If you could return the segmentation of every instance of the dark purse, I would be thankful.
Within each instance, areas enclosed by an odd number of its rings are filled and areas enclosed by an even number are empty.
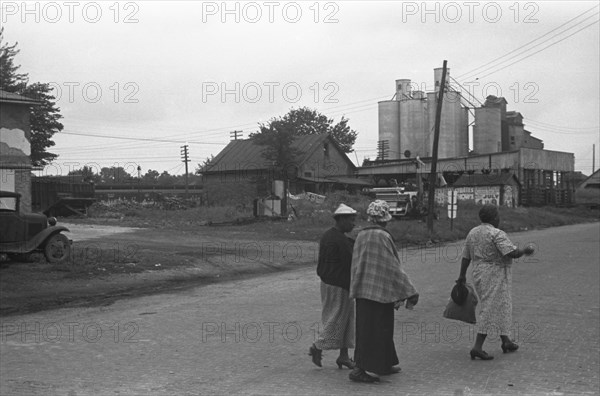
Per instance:
[[[451,298],[457,305],[462,306],[468,297],[469,291],[465,285],[464,283],[457,281],[456,285],[452,288],[450,296],[451,296]]]
[[[461,284],[467,291],[467,295],[459,306],[454,300],[454,297],[451,292],[451,297],[443,313],[443,317],[446,318],[460,321],[472,324],[476,324],[476,307],[478,300],[476,295],[472,286],[468,284]],[[457,292],[457,298],[463,295],[458,293],[461,289],[459,288]],[[458,283],[455,288],[460,285]],[[463,291],[459,293],[464,293],[464,289]]]

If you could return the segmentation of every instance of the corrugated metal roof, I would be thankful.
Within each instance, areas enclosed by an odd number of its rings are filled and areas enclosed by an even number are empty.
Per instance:
[[[213,160],[211,166],[206,173],[216,172],[261,169],[267,169],[273,165],[261,155],[265,150],[264,146],[256,144],[252,139],[231,141]],[[299,167],[313,152],[316,148],[321,146],[325,140],[330,140],[331,143],[335,144],[329,135],[321,134],[309,135],[295,137],[291,147],[302,153],[296,160]]]
[[[9,92],[2,90],[0,90],[0,102],[14,103],[31,104],[39,104],[39,101],[30,98],[14,93]]]
[[[509,184],[509,181],[514,178],[514,181],[519,184],[520,184],[514,173],[502,173],[498,174],[492,173],[490,174],[465,174],[461,175],[453,185],[453,187],[474,186],[491,186],[504,185]]]

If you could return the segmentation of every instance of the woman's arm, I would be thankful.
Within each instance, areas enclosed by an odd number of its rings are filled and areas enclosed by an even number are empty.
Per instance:
[[[461,266],[459,278],[458,278],[457,282],[464,283],[466,282],[466,273],[471,261],[470,259],[462,257]]]
[[[530,255],[534,253],[534,248],[530,246],[524,247],[526,248],[520,249],[518,248],[506,254],[505,256],[512,258],[518,258],[524,255]]]

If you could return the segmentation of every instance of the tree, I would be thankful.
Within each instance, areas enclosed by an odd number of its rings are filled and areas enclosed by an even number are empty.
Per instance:
[[[276,121],[283,123],[290,129],[295,136],[299,136],[317,134],[330,134],[334,141],[339,145],[343,152],[348,153],[353,151],[352,147],[356,140],[357,136],[357,132],[351,129],[348,125],[348,119],[343,116],[337,124],[334,124],[334,120],[329,118],[313,109],[304,107],[297,109],[292,109],[282,117],[278,119],[273,119],[267,123],[267,126]]]
[[[176,180],[175,176],[169,174],[168,171],[163,171],[163,173],[159,175],[157,180],[159,185],[174,185]]]
[[[194,173],[197,175],[201,175],[208,169],[215,157],[211,154],[210,158],[208,158],[204,161],[202,163],[198,163],[197,166],[197,167]]]
[[[70,176],[81,176],[81,181],[91,183],[97,184],[101,182],[101,177],[99,174],[95,174],[92,168],[87,166],[82,167],[84,168],[72,170],[67,174]]]
[[[34,166],[43,166],[52,162],[58,155],[48,152],[47,148],[56,145],[51,139],[53,135],[63,129],[63,125],[59,121],[62,117],[60,111],[55,102],[55,97],[51,95],[51,88],[49,84],[37,82],[29,85],[28,74],[18,73],[20,66],[14,64],[15,56],[21,51],[16,48],[18,43],[11,45],[2,41],[4,29],[0,27],[0,89],[32,98],[38,100],[41,104],[31,106],[30,115],[31,137],[31,159]]]
[[[116,167],[102,167],[100,173],[102,183],[111,184],[118,184],[130,182],[134,178],[122,167]]]
[[[283,120],[273,119],[266,124],[259,124],[260,131],[249,136],[258,144],[266,147],[262,154],[265,159],[271,162],[276,170],[282,171],[286,165],[294,163],[295,158],[300,154],[297,149],[293,148],[292,144],[295,138],[295,134],[290,123]]]
[[[54,146],[55,142],[51,140],[53,135],[63,129],[63,124],[58,121],[63,117],[59,112],[60,110],[55,104],[55,97],[50,94],[52,89],[49,84],[39,83],[40,82],[25,86],[25,88],[19,93],[25,96],[37,99],[41,104],[32,106],[30,112],[31,140],[31,160],[34,166],[43,166],[48,164],[58,157],[58,155],[47,151],[47,148]]]
[[[142,178],[142,182],[145,184],[157,184],[158,178],[160,175],[158,171],[149,169],[146,173]]]

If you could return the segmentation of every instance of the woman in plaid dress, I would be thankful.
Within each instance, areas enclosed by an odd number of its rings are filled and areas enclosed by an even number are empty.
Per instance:
[[[419,295],[401,266],[399,255],[391,235],[385,228],[391,217],[388,204],[384,201],[378,200],[371,203],[366,211],[369,219],[374,225],[361,230],[355,242],[352,259],[350,297],[356,299],[356,346],[354,355],[356,367],[349,375],[350,380],[361,382],[374,382],[380,379],[370,373],[385,375],[400,372],[399,367],[395,367],[399,362],[393,339],[394,327],[394,309],[398,309],[402,301],[407,300],[407,307],[417,304]]]

